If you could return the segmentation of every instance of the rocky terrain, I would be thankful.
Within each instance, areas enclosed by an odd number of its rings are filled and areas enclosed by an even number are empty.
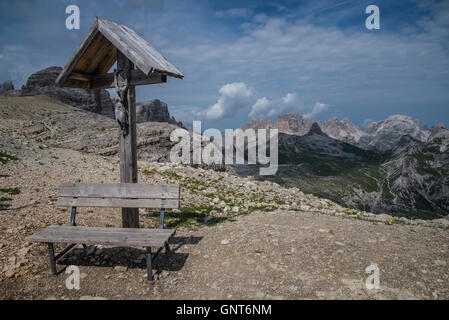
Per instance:
[[[349,143],[358,146],[363,147],[363,145],[360,141],[362,137],[367,135],[356,125],[351,122],[349,118],[344,118],[341,120],[339,120],[335,117],[334,117],[320,126],[325,133],[329,136],[335,139]]]
[[[0,148],[11,150],[10,144],[12,139],[21,137],[26,145],[33,140],[46,146],[61,147],[101,155],[113,155],[118,153],[117,125],[116,121],[107,117],[65,105],[45,96],[34,96],[32,97],[0,97],[0,118],[2,130],[10,127],[10,136],[5,136],[0,143]],[[154,122],[147,122],[137,124],[138,131],[137,142],[139,153],[139,159],[150,161],[168,161],[169,151],[175,143],[170,141],[170,132],[179,127],[173,124]],[[24,150],[20,148],[12,153],[20,154]]]
[[[39,71],[31,75],[28,79],[26,85],[22,87],[21,94],[23,96],[28,96],[45,95],[63,103],[76,107],[80,109],[96,113],[107,116],[111,118],[115,118],[114,106],[111,99],[108,91],[104,90],[89,90],[73,88],[62,88],[56,85],[55,81],[62,69],[63,68],[54,66]]]
[[[166,227],[179,229],[171,243],[172,251],[156,259],[156,280],[152,285],[145,282],[146,272],[141,249],[112,248],[105,246],[91,246],[86,249],[76,248],[57,264],[60,270],[71,264],[79,266],[81,273],[80,290],[68,290],[65,285],[66,275],[62,272],[58,278],[50,278],[47,248],[41,244],[27,242],[26,237],[50,224],[68,224],[70,211],[66,208],[60,208],[55,205],[58,185],[79,178],[84,182],[117,182],[119,178],[119,158],[115,152],[102,152],[105,145],[115,145],[117,126],[111,119],[61,104],[47,97],[0,97],[0,174],[1,188],[0,233],[0,299],[311,299],[449,299],[448,281],[449,223],[448,219],[415,220],[345,208],[328,199],[317,197],[295,188],[287,188],[273,182],[239,177],[229,172],[221,172],[157,161],[157,157],[148,159],[146,147],[158,154],[160,142],[139,147],[139,183],[159,183],[163,180],[181,184],[181,209],[167,212]],[[95,208],[80,208],[77,220],[78,225],[97,226],[121,226],[119,209]],[[365,267],[375,263],[380,268],[380,289],[367,290]],[[158,210],[140,210],[140,226],[151,228],[158,225]],[[141,123],[138,128],[140,142],[153,137],[158,125],[169,127],[160,123]],[[314,133],[308,139],[323,139],[327,136]]]
[[[168,107],[166,103],[161,101],[158,99],[154,99],[148,101],[136,103],[136,120],[138,123],[145,122],[165,122],[177,125],[182,127],[182,122],[177,122],[175,118],[169,114]]]
[[[305,118],[299,114],[284,114],[278,116],[276,122],[272,122],[269,118],[263,119],[252,119],[247,123],[242,126],[242,130],[245,130],[249,128],[258,129],[264,129],[277,128],[280,132],[300,135],[304,135],[308,133],[312,125],[316,121],[309,118]]]
[[[0,96],[30,96],[45,95],[65,104],[84,110],[103,115],[112,119],[115,119],[114,105],[109,93],[107,90],[89,90],[73,88],[62,88],[56,85],[55,81],[62,70],[62,67],[52,66],[32,74],[28,79],[26,85],[23,86],[21,90],[14,90],[14,87],[10,81],[6,81],[0,85]],[[167,104],[157,99],[136,103],[137,113],[137,122],[165,122],[177,125],[182,127],[182,123],[175,120],[169,113]]]

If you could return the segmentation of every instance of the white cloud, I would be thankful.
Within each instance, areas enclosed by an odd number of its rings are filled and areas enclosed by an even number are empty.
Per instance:
[[[248,116],[251,117],[262,117],[268,114],[272,106],[272,102],[268,99],[265,97],[261,98],[260,97],[252,107],[251,111]]]
[[[234,8],[232,9],[216,11],[215,13],[215,17],[220,18],[227,18],[225,17],[236,18],[234,17],[244,18],[248,17],[252,15],[252,11],[250,9],[244,8]]]
[[[241,82],[233,82],[235,83],[226,84],[219,90],[220,96],[217,102],[204,111],[204,115],[205,119],[210,120],[217,120],[221,119],[230,118],[234,116],[239,110],[247,106],[249,102],[249,99],[252,94],[251,89],[248,88],[245,83]]]
[[[265,97],[258,99],[252,107],[250,113],[247,115],[250,117],[258,117],[260,118],[276,116],[280,114],[291,113],[304,114],[305,118],[306,117],[312,118],[327,110],[330,105],[325,103],[319,102],[312,104],[306,104],[303,102],[298,100],[298,97],[296,93],[288,93],[277,102],[274,102],[269,99]]]
[[[287,95],[286,96],[282,98],[283,103],[287,105],[290,105],[296,102],[297,98],[297,97],[296,93],[287,93]]]
[[[330,106],[329,104],[318,102],[316,102],[308,113],[304,114],[304,117],[309,118],[313,118],[317,116],[319,114],[327,110]]]

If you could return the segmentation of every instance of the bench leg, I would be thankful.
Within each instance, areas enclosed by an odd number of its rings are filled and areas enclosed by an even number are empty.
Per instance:
[[[151,247],[147,247],[146,250],[146,256],[147,274],[147,279],[150,283],[151,282],[153,281],[152,268],[152,256]]]
[[[165,212],[165,208],[161,208],[160,213],[160,220],[159,229],[164,229],[164,222]]]
[[[52,276],[55,277],[57,276],[56,263],[56,261],[54,251],[53,243],[47,243],[48,247],[49,254],[50,260],[51,269],[52,273]]]
[[[165,243],[165,249],[166,253],[169,253],[170,251],[170,249],[168,241]]]

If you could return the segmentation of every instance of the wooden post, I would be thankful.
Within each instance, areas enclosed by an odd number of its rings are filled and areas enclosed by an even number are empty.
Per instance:
[[[135,86],[130,85],[128,88],[126,97],[123,101],[123,106],[128,114],[128,131],[125,135],[122,127],[119,127],[120,166],[120,179],[121,183],[137,183],[137,157],[136,134],[136,107]],[[139,228],[139,221],[138,208],[122,208],[122,224],[124,228]],[[117,49],[117,72],[129,79],[130,72],[134,67],[133,63],[123,54]]]

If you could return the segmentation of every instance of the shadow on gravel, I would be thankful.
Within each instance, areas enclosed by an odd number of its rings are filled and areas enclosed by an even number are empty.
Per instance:
[[[93,245],[85,249],[81,248],[76,248],[72,250],[59,260],[57,262],[58,265],[96,266],[101,267],[126,268],[131,269],[135,268],[146,269],[145,254],[145,250],[143,249],[124,247],[100,247]],[[190,254],[177,252],[184,244],[192,245],[197,244],[201,241],[202,237],[173,237],[170,241],[170,251],[166,253],[164,248],[153,262],[153,268],[159,272],[164,270],[171,271],[179,271],[184,265],[189,255]],[[153,253],[157,251],[153,248]],[[60,269],[60,273],[65,271]]]
[[[190,229],[195,228],[200,228],[206,226],[214,226],[220,223],[227,221],[233,221],[233,219],[228,217],[219,217],[210,215],[211,211],[216,208],[212,206],[203,206],[198,208],[190,207],[185,207],[180,209],[180,212],[173,212],[168,209],[165,213],[165,228],[173,229],[182,227]],[[152,220],[154,225],[157,226],[159,222],[159,211],[152,210],[143,215],[143,217],[148,218]]]

